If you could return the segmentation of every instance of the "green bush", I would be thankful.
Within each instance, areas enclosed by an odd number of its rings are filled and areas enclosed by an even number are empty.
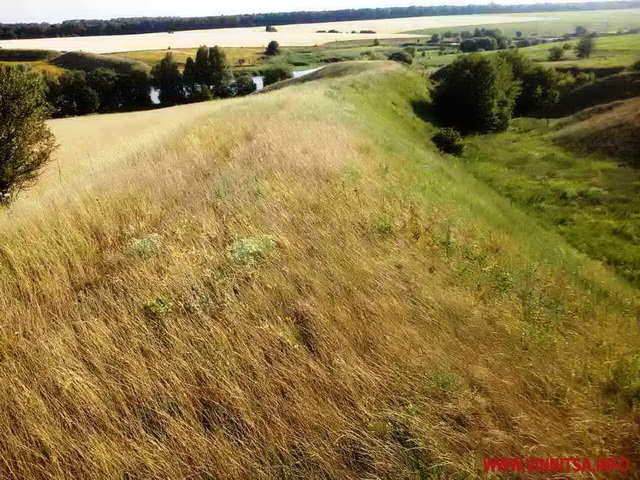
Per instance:
[[[403,51],[394,52],[389,56],[389,60],[407,64],[410,65],[413,63],[413,56],[409,53],[403,50]]]
[[[630,70],[635,71],[640,71],[640,60],[638,60],[630,66]]]
[[[264,85],[267,86],[288,79],[293,78],[293,73],[290,67],[283,65],[271,67],[264,72]]]
[[[465,146],[461,136],[454,128],[441,128],[431,138],[433,142],[439,151],[456,156],[460,156],[464,154]]]
[[[559,61],[563,59],[564,58],[565,50],[564,48],[559,46],[554,46],[556,47],[552,47],[549,51],[549,57],[548,57],[550,61]]]
[[[269,56],[273,56],[280,55],[281,51],[279,43],[276,41],[271,41],[268,45],[265,52],[265,55]]]
[[[251,266],[255,264],[260,260],[266,257],[269,252],[274,249],[276,244],[272,236],[259,236],[257,237],[250,237],[237,240],[228,248],[228,252],[231,259],[237,264],[247,266]]]
[[[244,96],[249,95],[257,90],[257,87],[252,78],[248,76],[243,76],[236,79],[231,86],[233,96]]]

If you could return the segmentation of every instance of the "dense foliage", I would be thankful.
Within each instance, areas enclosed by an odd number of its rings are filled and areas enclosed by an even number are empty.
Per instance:
[[[495,4],[458,6],[447,5],[435,6],[339,10],[333,11],[273,13],[199,17],[151,17],[119,18],[108,20],[71,20],[56,24],[42,23],[18,24],[0,24],[0,39],[132,34],[220,28],[265,26],[343,21],[449,15],[487,14],[502,13],[525,13],[529,12],[631,8],[637,7],[640,2],[633,1],[596,2],[552,4],[516,5],[499,5]]]
[[[267,86],[293,77],[293,73],[290,67],[283,65],[277,65],[279,66],[274,66],[268,69],[264,72],[264,85]]]
[[[445,124],[455,127],[463,133],[476,132],[486,133],[505,130],[509,124],[520,89],[515,79],[510,64],[502,57],[487,57],[480,54],[472,54],[460,58],[448,67],[441,82],[437,85],[434,95],[434,108],[436,113]]]
[[[452,128],[441,128],[432,136],[432,140],[435,145],[441,152],[457,156],[461,156],[464,154],[465,146],[459,132]]]
[[[268,45],[265,52],[265,55],[269,56],[273,56],[280,55],[281,53],[280,46],[278,42],[276,41],[271,41]]]
[[[565,50],[563,47],[559,46],[553,46],[549,51],[549,57],[548,57],[550,61],[559,61],[563,59],[564,58]]]
[[[580,40],[575,48],[578,58],[589,58],[593,52],[595,48],[595,39],[593,35],[584,35]]]
[[[393,53],[389,56],[389,60],[407,64],[407,65],[411,65],[412,64],[414,59],[412,55],[407,51],[406,50],[402,50]]]
[[[434,96],[434,107],[437,115],[448,125],[454,126],[463,132],[489,132],[505,130],[513,114],[524,115],[532,112],[547,111],[559,101],[561,91],[577,86],[587,79],[567,73],[560,74],[554,69],[550,69],[536,63],[517,50],[501,51],[495,58],[474,54],[462,57],[433,76],[438,82]]]
[[[58,78],[52,77],[47,78],[49,101],[54,108],[53,116],[72,116],[88,114],[97,112],[104,113],[142,109],[151,107],[150,90],[150,78],[146,72],[134,70],[126,74],[120,74],[110,69],[100,68],[88,73],[78,70],[67,71]]]
[[[37,177],[42,167],[50,158],[55,146],[55,139],[45,123],[50,111],[45,95],[46,87],[41,76],[22,68],[13,68],[0,66],[0,205],[9,203],[19,191],[29,186]]]

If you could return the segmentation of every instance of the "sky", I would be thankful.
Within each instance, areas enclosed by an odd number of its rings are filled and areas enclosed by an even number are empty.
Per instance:
[[[385,7],[421,5],[458,5],[491,3],[490,0],[457,0],[451,1],[439,0],[406,0],[272,0],[268,2],[253,0],[237,0],[230,2],[203,0],[32,0],[0,0],[0,23],[25,22],[57,22],[69,19],[84,19],[144,16],[201,16],[225,14],[256,13],[307,10],[330,10],[350,8]],[[536,0],[497,0],[493,3],[515,4],[520,3],[536,3]],[[550,3],[565,3],[584,0],[543,0]]]

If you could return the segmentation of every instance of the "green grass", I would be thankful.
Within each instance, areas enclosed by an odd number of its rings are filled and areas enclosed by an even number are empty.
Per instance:
[[[614,267],[619,274],[636,285],[640,285],[640,182],[640,171],[603,156],[580,154],[565,149],[553,142],[548,134],[554,131],[554,123],[548,128],[543,120],[517,119],[507,133],[468,138],[464,165],[471,172],[566,238],[568,242],[594,259],[598,259]]]
[[[589,59],[578,59],[573,48],[577,44],[577,40],[538,45],[521,49],[520,50],[532,59],[543,63],[547,66],[559,68],[568,67],[576,67],[584,69],[593,68],[627,67],[640,59],[640,34],[628,34],[597,38],[595,42],[595,50]],[[555,62],[548,62],[549,49],[558,45],[564,45],[566,42],[573,47],[565,52],[566,59]]]
[[[515,36],[516,31],[521,31],[524,35],[553,36],[560,36],[575,31],[576,26],[583,26],[591,31],[602,32],[615,32],[640,27],[640,9],[586,11],[574,12],[542,12],[521,16],[531,16],[558,19],[547,21],[497,24],[489,26],[489,28],[498,28],[508,36]],[[466,27],[439,28],[419,30],[410,32],[418,34],[443,33],[448,31],[457,32],[468,30],[473,30],[476,26]]]

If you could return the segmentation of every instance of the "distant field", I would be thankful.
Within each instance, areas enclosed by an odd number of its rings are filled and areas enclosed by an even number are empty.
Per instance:
[[[378,36],[384,38],[415,38],[415,34],[399,33],[411,30],[455,27],[470,25],[474,26],[500,24],[512,22],[541,22],[550,19],[546,14],[524,15],[498,14],[500,15],[460,15],[327,23],[277,26],[278,33],[268,33],[261,27],[189,31],[135,35],[89,37],[72,37],[60,38],[0,41],[0,48],[55,49],[61,51],[75,51],[79,50],[96,53],[109,53],[154,50],[195,48],[202,44],[229,47],[261,47],[267,45],[270,40],[277,40],[282,46],[305,46],[320,45],[329,42],[353,40],[370,40]],[[377,34],[368,34],[350,33],[351,31],[372,30]],[[339,30],[338,34],[317,33],[318,30]]]
[[[596,49],[590,58],[586,59],[578,59],[573,49],[566,51],[566,60],[555,62],[546,62],[546,66],[561,67],[579,66],[583,68],[600,68],[620,66],[628,66],[636,61],[640,60],[640,34],[632,34],[609,37],[605,37],[596,39]],[[547,44],[525,48],[526,54],[539,61],[547,61],[551,45]],[[576,42],[569,42],[573,46]]]
[[[583,26],[591,31],[604,32],[612,32],[640,27],[640,9],[626,9],[622,10],[606,10],[586,11],[556,12],[544,14],[545,18],[538,21],[532,21],[528,20],[529,15],[511,15],[511,17],[520,17],[527,20],[519,22],[517,20],[494,25],[503,31],[507,36],[514,36],[516,31],[521,31],[524,35],[557,36],[574,31],[577,25]],[[435,28],[428,28],[408,31],[404,33],[421,34],[443,33],[449,30],[456,32],[467,30],[467,28],[461,27],[451,28],[447,26]]]
[[[593,69],[619,67],[624,69],[640,59],[640,34],[626,34],[607,37],[597,38],[595,50],[591,57],[586,59],[581,59],[577,57],[573,48],[577,42],[575,39],[549,43],[518,49],[524,54],[548,67],[561,68],[568,68]],[[425,57],[417,56],[417,63],[423,67],[434,68],[445,66],[452,62],[462,54],[456,53],[445,55],[439,55],[437,51],[428,51]],[[571,49],[565,51],[565,60],[554,62],[548,61],[549,51],[553,46],[561,46],[566,43],[571,44]],[[493,51],[484,53],[489,55],[497,53]]]
[[[251,66],[256,64],[264,52],[264,48],[236,48],[232,47],[224,49],[229,63],[233,66],[239,65],[242,61],[243,65]],[[161,61],[169,50],[149,50],[147,51],[132,51],[109,54],[109,56],[122,58],[126,58],[143,62],[150,66],[153,66]],[[173,55],[174,59],[180,66],[184,66],[188,57],[195,58],[197,48],[191,48],[187,49],[174,49],[170,50]]]

